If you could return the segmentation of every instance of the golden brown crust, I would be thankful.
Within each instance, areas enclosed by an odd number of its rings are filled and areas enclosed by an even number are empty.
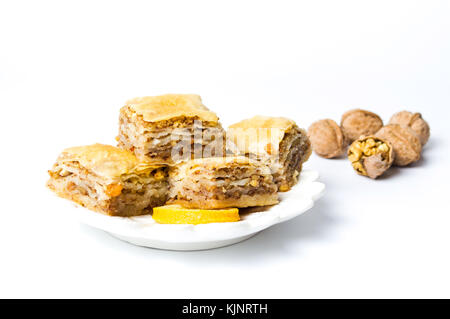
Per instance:
[[[278,203],[278,196],[275,192],[274,194],[270,194],[244,195],[237,199],[234,198],[217,200],[212,199],[204,200],[173,200],[168,202],[170,203],[179,204],[184,207],[188,208],[211,209],[215,209],[233,207],[240,207],[238,208],[257,206],[264,206],[273,205]]]
[[[157,122],[179,117],[197,117],[199,120],[211,122],[218,122],[218,118],[216,114],[203,105],[200,95],[190,94],[164,94],[166,95],[141,97],[132,99],[126,102],[126,106],[129,106],[137,114],[143,116],[144,121],[149,122]]]
[[[252,118],[243,120],[234,124],[230,125],[229,128],[239,128],[243,129],[256,128],[277,128],[286,131],[296,124],[294,121],[287,118],[281,117],[273,117],[263,116],[257,115]]]
[[[266,153],[269,155],[276,155],[279,150],[279,144],[283,139],[286,132],[296,127],[295,121],[281,117],[255,116],[255,117],[238,122],[229,126],[227,133],[227,138],[234,143],[242,154],[259,154]],[[305,131],[299,128],[298,129],[300,132],[306,135]]]
[[[59,156],[57,160],[58,163],[77,162],[83,167],[101,177],[112,179],[118,178],[122,175],[137,172],[142,172],[146,170],[157,168],[159,166],[143,162],[139,162],[135,155],[129,151],[118,148],[110,145],[98,144],[66,148]]]

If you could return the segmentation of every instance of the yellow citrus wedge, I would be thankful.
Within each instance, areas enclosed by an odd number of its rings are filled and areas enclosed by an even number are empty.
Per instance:
[[[240,220],[238,208],[216,209],[207,209],[209,210],[184,208],[179,205],[167,205],[153,208],[153,218],[156,222],[164,224],[204,224],[208,223],[231,222],[239,221]]]

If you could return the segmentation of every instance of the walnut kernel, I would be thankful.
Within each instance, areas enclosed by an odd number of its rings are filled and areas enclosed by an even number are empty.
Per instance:
[[[353,167],[358,174],[375,179],[384,173],[392,165],[394,157],[393,148],[387,141],[371,136],[362,137],[354,141],[351,145],[348,151],[348,158],[351,162]]]
[[[430,136],[430,128],[428,124],[422,117],[420,113],[414,113],[407,111],[402,111],[393,115],[390,120],[388,124],[397,124],[411,127],[411,129],[415,131],[422,145],[425,145],[428,140]]]
[[[327,158],[337,157],[343,154],[345,150],[344,139],[343,133],[340,128],[334,120],[328,119],[324,119],[313,123],[308,129],[308,136],[311,142],[313,150],[320,156]]]
[[[398,166],[405,166],[417,161],[420,159],[420,155],[422,148],[420,141],[417,135],[411,128],[407,126],[403,126],[396,124],[388,124],[379,130],[375,135],[377,137],[383,139],[387,141],[392,145],[394,153],[394,164]]]
[[[375,134],[383,125],[383,121],[377,114],[364,110],[359,109],[355,109],[344,113],[341,119],[341,128],[345,138],[345,143],[350,144],[361,136],[366,136]]]

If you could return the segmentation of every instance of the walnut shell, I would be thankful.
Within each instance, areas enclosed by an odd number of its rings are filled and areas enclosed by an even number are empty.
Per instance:
[[[394,161],[394,165],[401,166],[405,166],[417,161],[420,159],[420,155],[422,148],[420,141],[416,133],[409,127],[396,124],[388,124],[379,130],[375,135],[376,137],[384,139],[388,141],[392,145],[394,152],[395,159]]]
[[[390,120],[388,124],[397,124],[411,127],[415,132],[418,136],[423,147],[428,140],[430,136],[430,128],[428,124],[422,117],[421,113],[414,113],[407,111],[402,111],[393,115]]]
[[[343,154],[345,150],[344,137],[342,132],[340,128],[334,120],[328,119],[324,119],[313,123],[308,129],[308,136],[311,142],[312,147],[316,154],[322,157],[326,158],[330,158],[337,157]]]
[[[394,159],[394,154],[392,145],[386,140],[372,136],[368,136],[364,137],[361,137],[352,143],[348,151],[348,158],[351,162],[353,167],[358,174],[374,179],[378,177],[391,167]]]
[[[345,137],[346,143],[350,144],[361,136],[366,136],[375,134],[379,129],[383,127],[383,122],[381,118],[376,114],[365,110],[358,109],[354,109],[344,113],[341,119],[341,128]]]

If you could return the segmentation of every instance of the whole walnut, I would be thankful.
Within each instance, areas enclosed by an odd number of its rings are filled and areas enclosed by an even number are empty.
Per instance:
[[[345,143],[350,144],[361,136],[366,136],[375,134],[383,125],[382,119],[376,114],[365,110],[359,109],[355,109],[344,113],[341,119],[341,128],[345,138]]]
[[[397,124],[411,127],[411,129],[415,131],[418,136],[423,147],[428,140],[430,136],[430,128],[428,124],[422,117],[421,113],[414,113],[407,111],[402,111],[393,115],[390,120],[388,124]]]
[[[381,138],[387,141],[392,145],[394,152],[394,165],[401,166],[405,166],[417,161],[420,159],[420,155],[422,148],[420,141],[416,133],[409,127],[396,124],[388,124],[379,130],[375,135],[376,137]]]
[[[393,147],[390,143],[383,139],[372,136],[365,137],[362,137],[354,141],[351,145],[348,151],[348,158],[351,162],[354,169],[358,174],[369,177],[374,179],[378,177],[391,167],[394,159]]]
[[[342,132],[340,128],[334,120],[328,119],[324,119],[313,123],[308,129],[308,136],[311,142],[313,150],[315,151],[315,153],[322,157],[329,158],[337,157],[343,154],[345,150],[344,137]]]

